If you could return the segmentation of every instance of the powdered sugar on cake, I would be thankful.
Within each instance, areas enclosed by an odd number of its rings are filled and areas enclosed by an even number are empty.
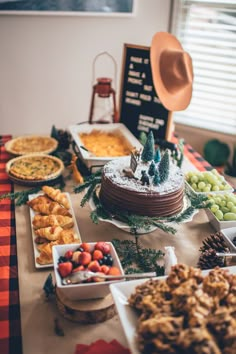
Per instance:
[[[134,174],[134,178],[130,178],[125,176],[123,170],[130,167],[130,157],[123,157],[111,161],[107,163],[104,167],[104,171],[107,178],[111,179],[114,183],[121,186],[125,189],[145,193],[145,192],[152,193],[152,191],[156,193],[165,194],[165,193],[177,190],[184,181],[184,177],[183,173],[181,169],[171,162],[170,165],[169,176],[167,181],[158,185],[153,185],[152,180],[153,178],[149,176],[150,185],[142,185],[141,178],[142,174],[141,173],[142,170],[148,171],[149,166],[151,162],[147,163],[143,163],[143,162],[139,160],[137,168]],[[156,166],[158,168],[159,163],[157,163]]]

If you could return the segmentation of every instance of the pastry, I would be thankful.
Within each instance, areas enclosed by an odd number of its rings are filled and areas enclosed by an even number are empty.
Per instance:
[[[62,230],[63,230],[61,226],[48,226],[50,227],[40,228],[36,230],[35,229],[35,234],[40,237],[45,238],[50,241],[54,241],[58,239]]]
[[[62,215],[72,217],[71,213],[65,208],[56,202],[47,202],[45,203],[37,203],[32,206],[32,208],[35,212],[39,212],[40,214],[47,215],[53,214],[54,215]]]
[[[51,226],[60,226],[63,228],[69,228],[73,227],[74,223],[72,217],[60,215],[42,215],[38,214],[34,216],[32,223],[33,224],[33,228],[36,229],[43,228]]]
[[[48,186],[43,186],[42,189],[44,193],[52,199],[65,207],[66,209],[70,209],[70,205],[67,197],[65,193],[61,192],[61,190],[60,189],[56,189],[52,187]]]

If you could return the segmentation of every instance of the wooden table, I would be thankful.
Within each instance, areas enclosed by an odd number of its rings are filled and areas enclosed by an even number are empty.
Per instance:
[[[35,269],[33,254],[33,244],[28,206],[15,207],[15,214],[17,250],[19,293],[19,303],[16,302],[16,310],[20,303],[20,315],[16,313],[17,320],[21,320],[21,330],[23,349],[23,354],[66,354],[73,354],[77,343],[89,344],[99,339],[109,341],[116,339],[123,345],[127,347],[127,343],[119,319],[118,315],[107,321],[97,324],[83,325],[69,321],[60,315],[54,298],[46,299],[43,286],[50,272],[53,276],[53,269]],[[174,246],[179,263],[185,263],[189,265],[196,266],[199,256],[199,248],[202,244],[202,240],[214,232],[208,221],[205,211],[201,209],[190,222],[179,225],[176,235],[170,235],[158,229],[151,233],[140,236],[140,244],[146,248],[152,248],[164,250],[165,246]],[[66,191],[70,192],[73,207],[80,232],[83,241],[93,241],[119,239],[132,239],[133,236],[109,223],[101,222],[97,225],[91,222],[89,205],[81,209],[80,205],[81,195],[73,193],[73,183],[71,180],[66,187]],[[184,171],[195,169],[203,170],[210,167],[202,157],[192,150],[190,146],[186,146],[186,156],[183,167]],[[21,336],[16,343],[18,349],[12,345],[9,351],[0,350],[1,354],[10,354],[14,353],[21,354]],[[54,321],[58,318],[66,336],[58,337],[54,331]],[[26,188],[15,185],[13,190],[18,191]],[[14,334],[14,328],[9,335],[9,342]],[[20,327],[15,326],[16,331],[20,331]],[[3,209],[0,208],[0,215]],[[16,291],[18,295],[18,286]]]

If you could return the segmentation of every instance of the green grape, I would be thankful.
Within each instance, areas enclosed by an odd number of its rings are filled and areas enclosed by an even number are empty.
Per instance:
[[[236,205],[235,205],[231,208],[231,212],[236,214]]]
[[[202,181],[198,183],[198,187],[201,191],[202,190],[204,189],[206,185],[205,182]]]
[[[197,185],[198,184],[194,183],[190,186],[195,190],[197,189]]]
[[[197,183],[198,182],[198,178],[195,174],[194,176],[192,176],[190,180],[192,184],[193,183]]]
[[[224,207],[221,207],[220,209],[223,213],[224,214],[230,212],[230,209],[226,207],[222,206]]]
[[[220,204],[221,207],[225,207],[226,205],[226,201],[224,200],[222,200]]]
[[[218,185],[215,185],[212,187],[212,191],[219,191],[219,189],[220,189]]]
[[[226,204],[227,208],[229,208],[231,211],[234,206],[234,203],[230,201],[229,200]]]
[[[207,185],[204,189],[203,187],[203,192],[210,192],[211,191],[211,187],[207,187]]]
[[[224,214],[224,220],[228,221],[232,221],[236,220],[236,214],[231,212],[228,212]]]
[[[216,218],[219,220],[223,220],[224,216],[222,211],[221,210],[217,210],[215,213]]]
[[[215,213],[218,209],[219,211],[219,205],[215,204],[213,204],[210,208],[213,213]]]

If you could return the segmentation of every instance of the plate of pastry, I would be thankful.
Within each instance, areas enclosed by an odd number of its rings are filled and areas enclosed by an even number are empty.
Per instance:
[[[18,183],[24,185],[32,186],[44,184],[48,181],[52,181],[58,178],[62,173],[64,169],[64,164],[58,157],[42,154],[29,154],[17,157],[10,160],[6,165],[6,171],[9,177],[13,182]]]
[[[9,140],[5,145],[5,147],[6,151],[14,155],[18,156],[27,154],[32,153],[42,153],[47,154],[51,153],[57,149],[58,145],[58,141],[55,139],[49,136],[32,135],[28,135],[26,136],[22,136]]]
[[[169,275],[150,279],[133,280],[111,284],[110,289],[130,350],[131,354],[152,353],[199,353],[208,352],[220,353],[227,352],[232,353],[232,344],[235,340],[234,332],[235,326],[234,309],[235,309],[233,285],[236,279],[236,266],[224,268],[216,268],[205,271],[182,264],[174,265]],[[229,325],[225,326],[226,320]]]
[[[46,185],[42,187],[42,192],[29,195],[28,201],[27,203],[29,207],[33,246],[35,265],[36,268],[44,268],[53,267],[52,248],[55,245],[77,243],[81,243],[81,238],[80,233],[73,210],[69,193],[64,193],[59,189]]]

